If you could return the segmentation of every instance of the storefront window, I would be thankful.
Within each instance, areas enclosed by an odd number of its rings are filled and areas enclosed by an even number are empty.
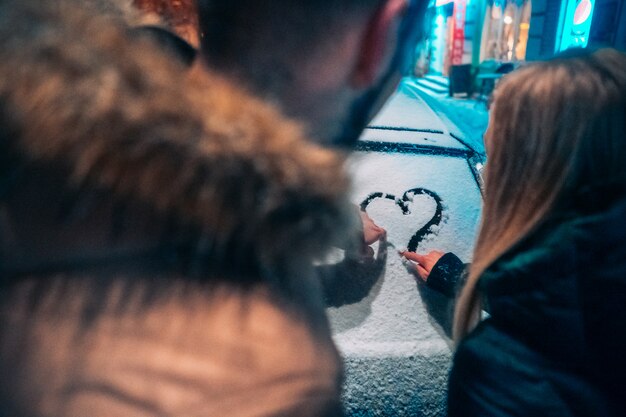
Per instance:
[[[492,0],[488,6],[484,21],[481,52],[481,61],[492,59],[506,62],[524,60],[526,56],[526,49],[530,27],[531,7],[531,0]]]

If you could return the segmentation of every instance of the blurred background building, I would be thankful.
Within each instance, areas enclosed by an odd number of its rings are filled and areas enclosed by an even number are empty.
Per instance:
[[[626,0],[432,0],[428,10],[426,44],[417,60],[415,70],[416,76],[427,76],[424,84],[433,88],[447,89],[449,77],[451,94],[460,93],[480,93],[482,89],[488,90],[491,83],[504,73],[508,72],[527,61],[548,58],[554,54],[572,47],[594,47],[611,46],[626,51]]]

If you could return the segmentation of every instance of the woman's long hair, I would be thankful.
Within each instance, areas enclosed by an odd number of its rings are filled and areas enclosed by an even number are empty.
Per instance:
[[[488,158],[485,174],[485,198],[480,230],[467,283],[458,300],[455,314],[454,335],[457,341],[467,335],[478,321],[482,305],[478,284],[480,277],[494,262],[523,238],[538,229],[544,221],[568,204],[580,190],[598,183],[625,179],[626,172],[626,55],[611,49],[595,51],[575,51],[546,62],[530,65],[506,77],[496,89],[489,128],[485,136]]]

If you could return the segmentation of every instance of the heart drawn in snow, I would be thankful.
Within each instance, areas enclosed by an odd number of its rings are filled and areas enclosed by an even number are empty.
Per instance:
[[[422,188],[414,188],[407,191],[399,198],[390,194],[379,192],[372,193],[361,203],[360,207],[362,211],[367,211],[368,207],[378,200],[391,200],[401,211],[403,216],[416,215],[420,217],[416,221],[424,225],[417,230],[411,237],[407,246],[408,251],[415,252],[422,241],[429,235],[433,233],[433,228],[441,224],[443,213],[443,204],[441,199],[435,192]],[[410,204],[414,203],[415,197],[423,196],[435,202],[434,213],[430,219],[425,221],[428,217],[424,218],[424,214],[428,216],[427,212],[413,213],[410,209]],[[404,220],[401,225],[393,225],[379,224],[385,228],[396,227],[406,228]],[[416,230],[411,227],[410,230]]]

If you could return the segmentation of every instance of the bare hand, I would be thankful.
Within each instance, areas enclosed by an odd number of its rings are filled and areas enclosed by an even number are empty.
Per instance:
[[[366,245],[371,245],[376,242],[380,240],[383,236],[386,233],[384,229],[376,225],[373,220],[369,217],[367,213],[363,211],[360,211],[360,214],[363,227],[363,240]]]
[[[412,272],[416,273],[424,282],[426,282],[433,268],[437,263],[446,253],[439,251],[433,251],[425,255],[423,255],[413,252],[404,251],[399,254],[410,261],[412,261],[416,264],[411,263]]]
[[[363,263],[370,263],[382,259],[386,259],[387,251],[387,237],[386,232],[384,229],[380,235],[379,244],[377,253],[375,253],[373,248],[363,242],[361,245],[359,250],[355,252],[346,252],[346,257],[357,261]]]

